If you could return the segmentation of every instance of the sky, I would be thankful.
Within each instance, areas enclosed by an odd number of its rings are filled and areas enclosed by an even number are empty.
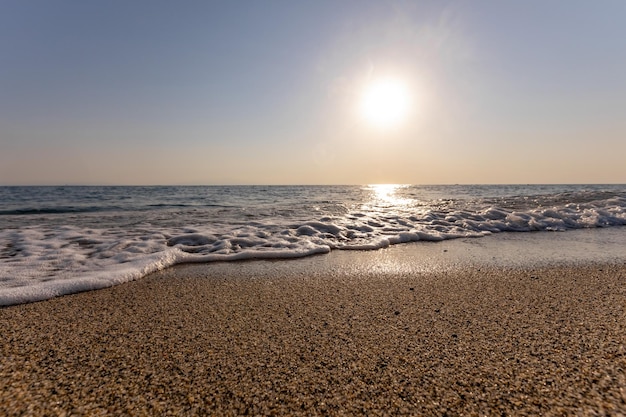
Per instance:
[[[387,183],[437,184],[562,183],[626,183],[626,2],[622,0],[486,1],[386,1],[354,0],[284,1],[0,0],[0,185],[112,184],[354,184]],[[402,121],[381,129],[359,111],[365,89],[382,78],[400,81],[410,102]]]

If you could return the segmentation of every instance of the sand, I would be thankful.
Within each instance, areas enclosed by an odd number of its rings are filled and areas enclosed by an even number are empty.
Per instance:
[[[109,289],[73,295],[42,302],[0,309],[0,415],[496,415],[626,415],[626,264],[620,262],[571,265],[508,267],[467,262],[453,267],[424,267],[389,250],[322,256],[293,261],[181,266]]]

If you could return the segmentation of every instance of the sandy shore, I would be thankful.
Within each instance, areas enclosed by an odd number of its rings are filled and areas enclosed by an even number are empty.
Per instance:
[[[0,415],[361,415],[626,415],[626,263],[569,266],[513,268],[465,264],[456,268],[419,268],[389,251],[346,254],[358,268],[340,267],[351,264],[330,255],[294,261],[182,266],[109,289],[63,297],[49,301],[0,309]]]

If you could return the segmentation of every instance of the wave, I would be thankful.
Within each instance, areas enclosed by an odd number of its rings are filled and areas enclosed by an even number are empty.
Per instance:
[[[575,195],[563,193],[546,196],[505,196],[500,198],[456,200],[440,199],[421,202],[415,198],[411,204],[385,202],[356,205],[342,214],[313,217],[314,213],[297,220],[293,217],[258,216],[251,220],[241,216],[231,219],[200,217],[194,212],[181,223],[160,223],[155,221],[129,222],[134,226],[118,227],[91,227],[75,225],[30,225],[0,230],[0,306],[42,300],[61,295],[107,287],[140,278],[152,272],[181,263],[227,261],[251,259],[282,259],[308,256],[338,250],[373,250],[407,242],[434,241],[467,237],[481,237],[500,232],[563,231],[571,229],[626,226],[626,197],[618,193],[579,192]],[[49,213],[76,213],[78,209],[89,212],[102,211],[102,207],[63,207],[61,212],[53,210]],[[41,209],[32,213],[42,214]]]
[[[56,207],[28,208],[19,208],[7,210],[0,210],[0,216],[19,215],[32,215],[55,214],[86,213],[94,213],[121,210],[121,207],[117,206],[108,207],[98,206],[82,207],[64,206]]]
[[[121,206],[117,205],[109,206],[96,205],[92,206],[58,206],[35,208],[26,207],[24,208],[16,208],[5,210],[0,210],[0,216],[22,216],[35,215],[58,214],[71,214],[90,213],[113,212],[124,212],[151,211],[157,209],[175,209],[198,208],[213,208],[236,209],[236,207],[231,205],[215,204],[205,204],[199,205],[179,203],[159,203],[157,204],[148,204],[141,206]]]

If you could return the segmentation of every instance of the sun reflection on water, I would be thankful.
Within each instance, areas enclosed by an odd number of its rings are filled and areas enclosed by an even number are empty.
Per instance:
[[[369,203],[375,206],[395,207],[404,206],[410,206],[415,200],[400,195],[399,192],[404,189],[409,187],[409,185],[399,184],[371,184],[366,187],[372,192],[372,201]]]

